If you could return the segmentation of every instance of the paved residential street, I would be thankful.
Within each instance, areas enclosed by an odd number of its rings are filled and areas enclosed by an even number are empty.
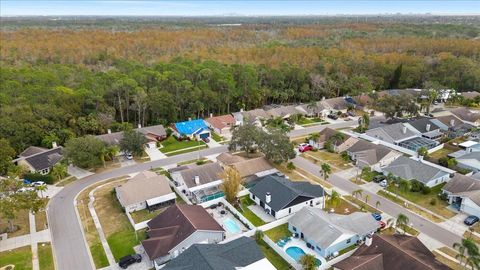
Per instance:
[[[48,218],[52,237],[52,241],[57,269],[61,270],[82,269],[82,270],[95,269],[88,250],[82,231],[80,222],[77,218],[74,203],[75,197],[85,188],[91,185],[104,180],[149,169],[153,167],[158,167],[173,164],[182,161],[196,159],[199,155],[204,156],[221,153],[227,151],[227,146],[219,146],[219,147],[178,155],[158,160],[115,169],[104,173],[96,174],[78,180],[67,186],[54,196],[51,200],[48,207]]]
[[[414,228],[428,236],[437,240],[447,246],[451,247],[456,242],[460,242],[461,237],[426,219],[410,212],[397,204],[383,197],[369,191],[341,176],[341,173],[331,174],[328,180],[332,185],[350,194],[353,191],[362,188],[364,194],[370,195],[370,202],[374,202],[379,201],[381,204],[379,209],[391,216],[395,217],[402,213],[408,216],[410,221],[413,225]],[[297,157],[291,161],[295,164],[295,166],[313,174],[316,176],[321,177],[320,168],[316,165],[301,157]]]

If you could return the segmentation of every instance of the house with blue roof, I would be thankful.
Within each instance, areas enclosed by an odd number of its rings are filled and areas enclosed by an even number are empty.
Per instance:
[[[186,136],[191,138],[194,139],[202,139],[209,138],[210,136],[210,131],[207,125],[203,119],[194,119],[196,120],[192,120],[181,122],[176,123],[173,125],[174,135],[178,137],[182,137]]]

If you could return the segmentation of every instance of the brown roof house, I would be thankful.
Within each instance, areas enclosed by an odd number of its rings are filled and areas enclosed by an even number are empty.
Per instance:
[[[318,138],[309,140],[309,144],[318,149],[322,149],[325,148],[325,144],[334,136],[340,132],[336,130],[327,127],[318,133]],[[340,133],[343,134],[344,139],[340,140],[332,141],[334,151],[339,153],[345,151],[359,140],[346,134]]]
[[[153,261],[156,269],[170,260],[175,258],[191,246],[198,243],[218,243],[224,239],[225,231],[205,209],[199,205],[176,204],[170,207],[148,222],[147,239],[142,241],[142,245],[150,260]]]
[[[148,142],[154,144],[158,141],[163,140],[166,136],[166,131],[163,125],[158,125],[145,127],[141,127],[140,124],[137,129],[133,130],[144,135]],[[107,134],[98,135],[96,138],[99,139],[109,145],[118,145],[123,137],[123,132],[113,132],[113,134],[109,128]]]
[[[366,240],[364,245],[360,246],[350,257],[333,265],[333,269],[338,270],[427,270],[449,270],[450,268],[435,259],[434,254],[426,247],[422,243],[418,238],[405,235],[378,235],[376,234]]]
[[[474,99],[478,96],[480,96],[480,93],[477,91],[470,91],[466,92],[461,92],[460,95],[462,96],[466,99]]]
[[[279,171],[273,167],[267,159],[263,156],[248,159],[240,156],[225,152],[216,157],[217,161],[225,168],[226,166],[230,166],[238,170],[245,183],[249,183],[258,178],[266,175],[273,174]]]
[[[223,174],[223,167],[217,162],[215,163],[211,163],[198,166],[188,167],[179,167],[175,170],[171,170],[171,176],[177,188],[191,200],[197,203],[201,203],[223,195],[219,189],[219,185],[224,181],[222,180]]]
[[[450,112],[459,118],[466,123],[468,123],[475,126],[480,126],[480,113],[477,112],[473,112],[468,109],[464,107],[460,107],[462,108],[458,108],[451,110],[452,111]]]
[[[33,173],[48,174],[54,165],[61,161],[63,157],[62,154],[62,147],[58,147],[54,142],[53,149],[48,149],[39,147],[31,146],[26,149],[21,153],[17,159],[13,160],[14,163],[25,168],[29,171]]]
[[[444,186],[442,190],[448,197],[449,203],[456,208],[461,211],[470,215],[480,216],[480,180],[470,177],[466,176],[456,173],[454,177]]]
[[[223,136],[230,137],[231,137],[231,133],[230,131],[232,127],[236,125],[236,121],[232,115],[224,115],[220,116],[212,116],[204,120],[208,124],[206,125],[216,133]]]
[[[164,175],[158,175],[154,172],[148,171],[143,171],[138,174],[123,184],[115,188],[117,198],[122,206],[128,212],[138,211],[147,208],[153,210],[170,205],[175,203],[176,196],[169,186],[169,181]]]
[[[346,150],[350,158],[355,161],[357,166],[361,168],[368,166],[373,170],[380,172],[386,166],[387,166],[399,157],[403,155],[402,154],[387,147],[382,145],[376,144],[363,140],[359,140],[352,146]]]

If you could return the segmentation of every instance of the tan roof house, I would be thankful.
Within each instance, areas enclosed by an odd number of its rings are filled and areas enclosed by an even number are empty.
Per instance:
[[[230,131],[233,126],[235,126],[236,122],[233,116],[229,114],[229,115],[216,116],[212,117],[206,119],[207,126],[211,129],[216,133],[220,135],[227,136],[229,137],[231,135]]]
[[[463,121],[467,123],[471,124],[475,126],[479,126],[480,124],[480,113],[476,112],[473,112],[468,109],[464,107],[460,107],[452,110],[450,112],[459,118]]]
[[[116,195],[120,203],[125,209],[128,212],[138,211],[146,208],[152,210],[167,206],[175,203],[176,195],[170,188],[169,181],[165,176],[156,174],[156,173],[149,171],[143,171],[138,174],[123,184],[115,188]]]
[[[324,148],[327,141],[335,135],[341,132],[338,131],[327,127],[318,133],[318,138],[314,139],[316,140],[311,139],[309,140],[309,144],[318,149],[322,149]],[[358,141],[358,139],[350,136],[346,134],[340,133],[343,134],[344,139],[333,142],[334,151],[339,153],[344,151],[350,147]]]

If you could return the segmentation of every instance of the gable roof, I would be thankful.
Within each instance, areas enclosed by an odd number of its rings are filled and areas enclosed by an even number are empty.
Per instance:
[[[434,254],[427,249],[418,238],[410,236],[397,234],[393,235],[385,235],[373,234],[372,243],[370,246],[364,245],[360,246],[350,257],[333,265],[334,269],[349,270],[403,270],[407,269],[412,270],[449,270],[450,268],[436,260]]]
[[[473,99],[478,96],[480,96],[480,93],[477,91],[469,91],[467,92],[461,92],[460,95],[462,95],[464,98],[469,99]]]
[[[29,146],[29,147],[24,150],[24,151],[19,154],[19,157],[27,157],[40,153],[47,151],[49,150],[46,148],[34,146]]]
[[[162,126],[164,125],[153,125],[155,126],[151,126],[134,129],[134,131],[138,132],[142,134],[148,138],[146,139],[156,139],[151,137],[162,137],[166,136],[166,132],[164,127]],[[119,144],[123,137],[123,131],[119,131],[121,132],[116,132],[99,135],[96,136],[96,138],[110,145],[114,145]]]
[[[207,231],[224,232],[224,230],[202,206],[198,205],[177,204],[168,208],[147,223],[149,230],[147,233],[149,237],[141,242],[147,254],[151,260],[167,255],[172,249],[195,232],[200,230]]]
[[[376,135],[375,138],[377,138],[381,140],[384,140],[384,138],[389,138],[393,141],[399,141],[407,139],[416,136],[416,134],[412,131],[407,128],[401,123],[396,123],[394,124],[381,126],[376,128],[372,129],[366,131],[366,134],[369,135],[369,133],[376,132],[380,133],[382,135]]]
[[[249,120],[247,121],[254,122],[257,118],[261,118],[265,119],[269,118],[269,116],[266,112],[265,110],[261,109],[253,109],[255,110],[251,110],[243,112],[243,116],[244,120],[247,119]]]
[[[292,115],[301,113],[305,113],[304,112],[297,110],[296,106],[295,105],[291,105],[285,106],[281,105],[279,106],[273,106],[275,107],[270,106],[270,108],[268,107],[265,108],[266,113],[270,116],[273,117],[284,117],[288,115]]]
[[[443,115],[445,116],[440,116],[435,118],[442,123],[448,127],[446,128],[456,127],[462,125],[464,122],[459,118],[454,115]],[[453,122],[453,126],[452,124]]]
[[[235,125],[236,122],[233,116],[229,114],[227,115],[218,116],[207,118],[205,121],[207,122],[215,128],[220,129],[220,130],[226,127],[230,127]]]
[[[326,109],[329,109],[342,110],[347,108],[347,101],[342,97],[337,97],[335,98],[326,99],[320,102]]]
[[[339,140],[337,143],[337,145],[339,145],[346,141],[350,136],[346,134],[340,132],[334,129],[327,127],[326,127],[318,133],[319,135],[317,142],[325,142],[329,140],[330,138],[338,133],[343,134],[344,138],[343,140]]]
[[[180,135],[190,135],[194,134],[200,130],[203,130],[208,129],[203,119],[197,119],[193,120],[180,122],[174,124],[175,129],[177,130]]]
[[[466,153],[463,155],[456,157],[457,162],[469,167],[474,168],[478,170],[480,170],[480,151],[475,151]]]
[[[290,225],[297,228],[310,240],[314,241],[316,245],[324,249],[335,243],[343,235],[351,236],[356,234],[363,235],[367,234],[379,228],[379,223],[369,213],[355,212],[349,215],[342,215],[331,213],[326,213],[323,209],[306,206],[292,216],[288,221]]]
[[[431,132],[431,131],[440,129],[441,128],[431,121],[431,119],[427,118],[417,118],[419,119],[415,119],[408,122],[407,123],[423,134],[424,133]],[[427,125],[431,125],[430,126],[429,130],[427,130]]]
[[[27,162],[37,171],[52,167],[62,159],[62,147],[58,147],[56,148],[51,149],[35,154],[31,155],[25,158],[26,163]]]
[[[480,119],[480,113],[476,113],[472,112],[468,109],[464,107],[460,107],[452,110],[450,112],[464,121],[471,122],[475,122]]]
[[[296,199],[300,197],[313,198],[323,197],[324,193],[323,188],[319,185],[315,185],[305,181],[299,182],[293,182],[283,177],[276,175],[267,175],[259,178],[257,184],[250,189],[250,192],[265,203],[265,197],[267,192],[271,192],[271,202],[267,204],[274,210],[278,211],[285,208]]]
[[[138,174],[129,180],[125,183],[115,188],[116,192],[119,193],[120,200],[122,205],[125,206],[131,205],[137,203],[146,201],[154,198],[173,193],[169,185],[168,179],[162,175],[158,175],[154,172],[148,171],[143,171]]]
[[[415,179],[425,184],[432,180],[444,175],[448,175],[448,173],[435,167],[431,166],[420,161],[409,158],[404,156],[400,156],[387,166],[383,170],[394,175],[407,180],[411,180]]]
[[[166,264],[162,269],[167,270],[183,270],[187,269],[216,270],[235,270],[249,265],[265,258],[262,252],[253,239],[246,237],[242,237],[223,244],[194,244],[174,259]]]
[[[245,160],[244,158],[238,155],[235,155],[228,152],[224,152],[222,153],[216,157],[216,160],[221,163],[226,165],[230,165],[234,163],[240,162]]]
[[[198,176],[201,185],[209,183],[221,179],[221,174],[223,173],[223,169],[218,162],[215,163],[210,163],[194,167],[189,169],[182,170],[178,173],[180,173],[185,183],[189,188],[197,186],[195,182],[195,177]]]
[[[373,165],[377,163],[381,160],[386,156],[392,152],[397,153],[397,152],[387,147],[382,145],[376,144],[363,140],[359,140],[346,150],[349,152],[355,154],[355,159],[369,165]]]
[[[274,168],[270,163],[265,157],[261,156],[256,158],[248,159],[230,164],[241,174],[239,175],[243,178],[265,171],[273,170]]]

